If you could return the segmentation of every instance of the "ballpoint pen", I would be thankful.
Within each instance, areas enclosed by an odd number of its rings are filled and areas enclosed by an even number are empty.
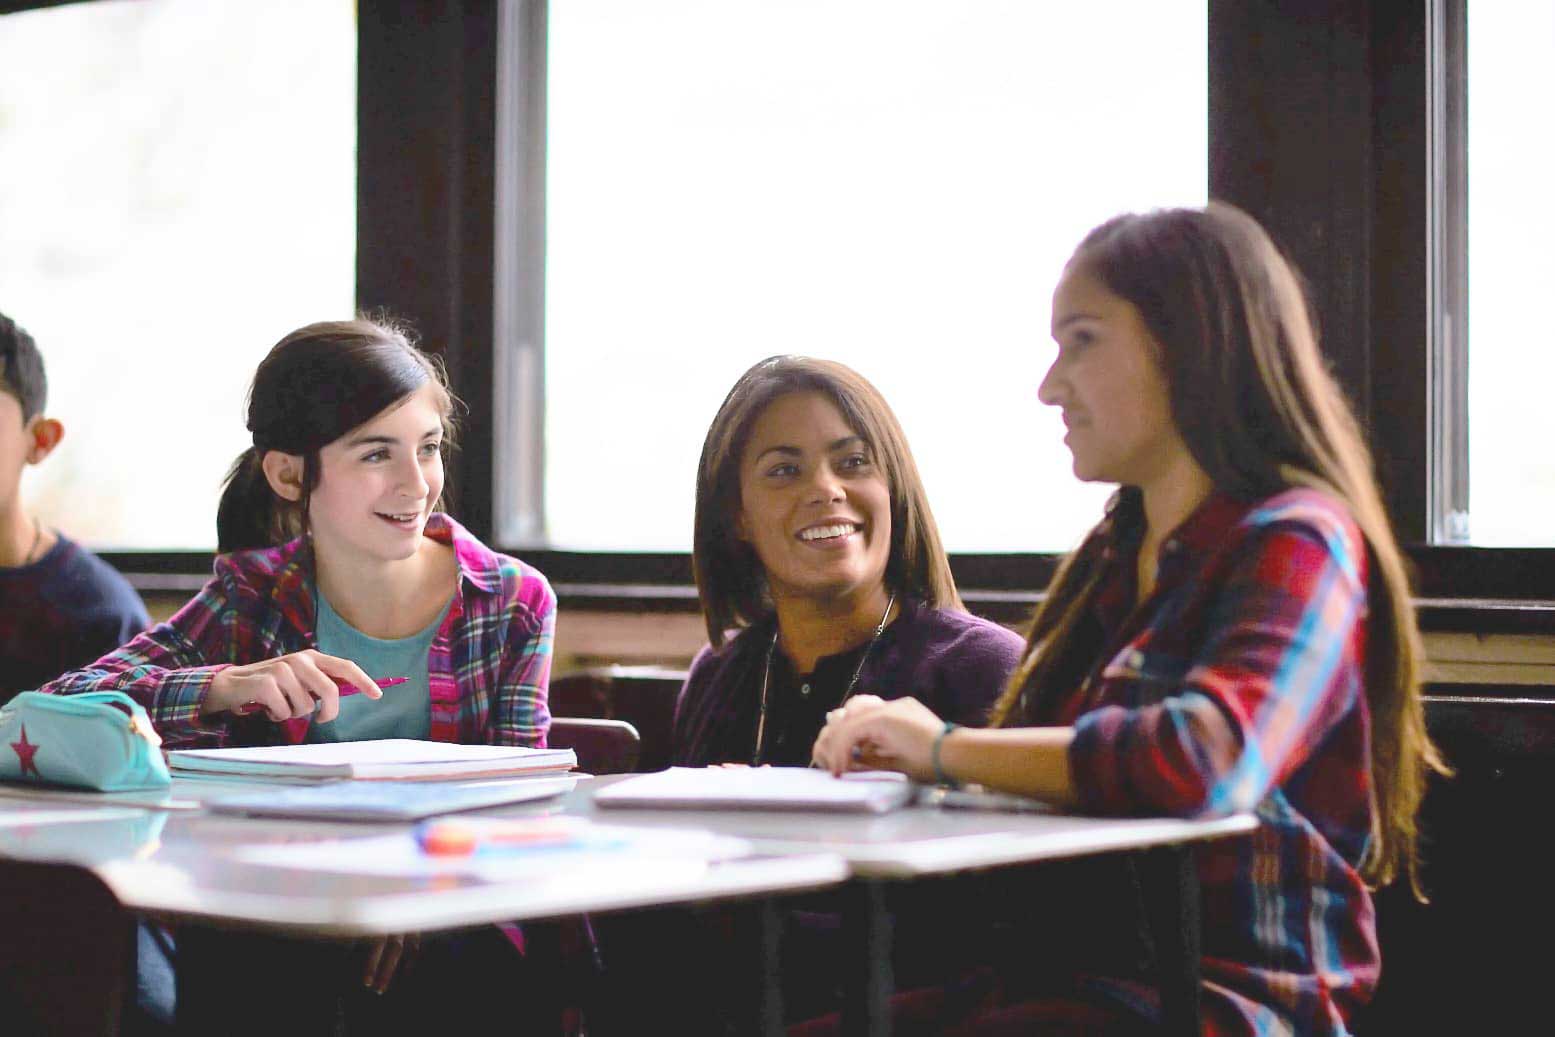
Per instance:
[[[331,676],[330,679],[336,684],[341,697],[357,694],[361,691],[354,685],[340,678]],[[381,689],[387,689],[407,682],[409,678],[405,677],[392,677],[388,678],[375,679],[374,683]],[[264,710],[263,705],[256,701],[251,701],[244,704],[235,711],[237,715],[246,716]]]

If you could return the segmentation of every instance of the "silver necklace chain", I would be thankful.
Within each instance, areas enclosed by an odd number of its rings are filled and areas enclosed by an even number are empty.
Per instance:
[[[759,764],[764,744],[764,736],[768,713],[768,698],[771,666],[780,631],[775,630],[766,654],[760,695],[758,727],[751,761],[753,766]],[[847,684],[839,704],[846,702],[854,692],[864,664],[887,624],[896,596],[894,591],[890,596],[886,607]]]

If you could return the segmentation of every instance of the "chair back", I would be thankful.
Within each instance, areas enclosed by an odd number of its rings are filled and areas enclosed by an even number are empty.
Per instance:
[[[1555,828],[1550,807],[1555,798],[1555,701],[1547,688],[1438,686],[1425,699],[1427,730],[1455,771],[1453,778],[1432,779],[1420,815],[1422,875],[1429,904],[1416,902],[1403,882],[1377,894],[1378,927],[1383,967],[1377,998],[1361,1017],[1358,1034],[1518,1032],[1545,1011],[1549,956],[1541,951],[1555,927]]]
[[[639,761],[640,745],[639,733],[630,723],[611,719],[564,717],[553,717],[547,739],[548,745],[553,748],[571,748],[577,756],[579,770],[596,775],[634,772]]]
[[[133,917],[125,912],[100,878],[84,867],[0,859],[0,974],[0,1033],[117,1034],[134,992],[135,932]]]
[[[582,669],[555,676],[550,680],[549,701],[553,714],[570,717],[624,720],[638,730],[641,742],[637,769],[643,771],[661,770],[669,766],[673,741],[673,719],[676,699],[686,676],[684,671],[659,667],[635,666],[609,666]]]

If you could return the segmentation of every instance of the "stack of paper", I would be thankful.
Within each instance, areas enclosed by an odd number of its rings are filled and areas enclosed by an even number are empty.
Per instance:
[[[449,813],[547,798],[567,793],[577,784],[578,776],[566,774],[468,782],[456,781],[403,783],[394,781],[355,782],[340,781],[212,797],[206,805],[215,812],[360,821],[413,820]]]
[[[873,771],[853,772],[840,779],[814,768],[761,767],[757,768],[671,768],[664,771],[625,779],[597,791],[593,801],[601,807],[631,807],[707,809],[785,809],[880,813],[898,808],[912,799],[913,786],[899,773]]]
[[[227,749],[176,750],[168,753],[169,766],[176,776],[221,776],[247,779],[314,780],[347,779],[413,781],[432,781],[563,773],[577,766],[574,750],[462,744],[406,739],[375,740]]]

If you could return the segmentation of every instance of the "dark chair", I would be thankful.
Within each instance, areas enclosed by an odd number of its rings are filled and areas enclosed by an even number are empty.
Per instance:
[[[555,748],[574,749],[580,770],[595,775],[629,773],[635,770],[639,759],[641,739],[637,730],[632,724],[620,720],[553,716],[548,736],[548,746]]]
[[[655,772],[669,766],[673,741],[673,718],[676,698],[686,676],[685,671],[647,666],[610,666],[584,669],[551,677],[549,699],[553,714],[562,716],[622,720],[636,728],[640,735],[641,747],[636,769]]]
[[[76,866],[0,860],[0,991],[0,1030],[8,1034],[118,1034],[133,996],[135,968],[135,926],[132,916],[123,910],[107,887],[90,871]]]
[[[1555,926],[1555,700],[1524,696],[1544,689],[1480,688],[1470,695],[1455,687],[1454,694],[1432,694],[1426,700],[1427,729],[1456,772],[1453,778],[1432,780],[1420,815],[1423,879],[1430,904],[1416,902],[1403,882],[1378,894],[1378,924],[1384,967],[1376,1000],[1359,1018],[1358,1033],[1523,1033],[1547,1013],[1548,939]]]

